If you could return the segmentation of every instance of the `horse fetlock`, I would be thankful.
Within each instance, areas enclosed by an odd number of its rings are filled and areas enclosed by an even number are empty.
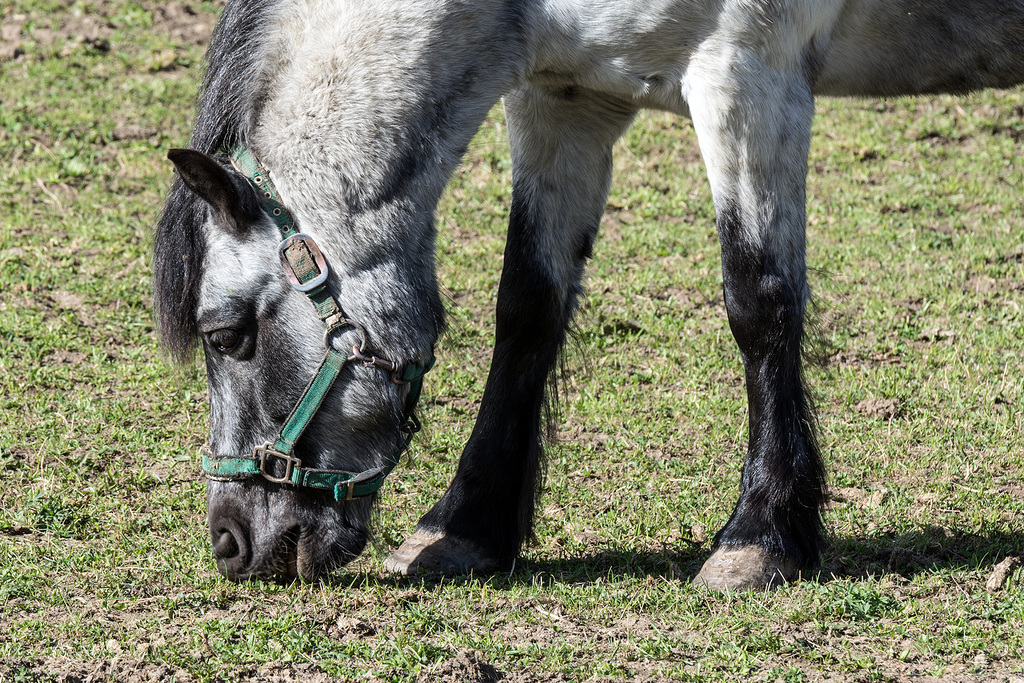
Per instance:
[[[452,576],[472,573],[479,574],[489,574],[499,569],[499,562],[488,556],[479,548],[473,544],[444,532],[419,528],[406,541],[385,560],[385,567],[387,571],[407,576],[435,575]]]
[[[720,546],[711,555],[693,581],[693,585],[701,586],[720,591],[753,590],[766,590],[789,582],[799,578],[802,563],[792,558],[772,555],[757,546]]]

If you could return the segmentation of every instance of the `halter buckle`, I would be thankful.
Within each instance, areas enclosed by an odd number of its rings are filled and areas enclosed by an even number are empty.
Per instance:
[[[279,245],[278,250],[280,259],[286,276],[294,288],[301,292],[306,293],[325,283],[328,277],[329,271],[326,260],[318,246],[311,236],[303,233],[297,233],[284,239]],[[314,275],[306,280],[311,271],[316,271]]]
[[[267,480],[273,483],[292,483],[292,476],[296,467],[301,467],[302,464],[300,459],[296,458],[290,453],[282,453],[275,450],[270,442],[267,442],[261,446],[257,446],[254,450],[254,455],[259,462],[259,473]],[[285,473],[283,477],[276,477],[269,473],[267,468],[269,458],[276,458],[285,461]]]

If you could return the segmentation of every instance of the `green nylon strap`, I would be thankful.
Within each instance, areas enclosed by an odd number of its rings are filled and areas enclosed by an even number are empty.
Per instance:
[[[274,444],[274,450],[283,454],[289,454],[315,414],[347,361],[346,356],[329,347],[321,364],[283,426]]]
[[[332,295],[325,284],[318,287],[306,293],[308,297],[313,304],[321,320],[330,326],[335,324],[330,321],[334,320],[343,321],[344,317],[343,313]]]
[[[337,501],[370,495],[379,489],[388,475],[398,463],[404,444],[384,468],[377,468],[360,473],[355,473],[337,470],[315,470],[293,466],[288,482],[295,485],[330,490]],[[204,453],[202,457],[203,468],[208,477],[216,480],[229,481],[245,479],[265,474],[260,459],[253,457],[220,457]]]
[[[294,485],[331,490],[336,501],[371,495],[381,487],[385,479],[396,466],[412,435],[410,432],[405,442],[398,447],[385,466],[358,473],[339,470],[323,470],[304,468],[289,454],[278,452],[268,446],[255,449],[256,453],[264,453],[265,457],[281,459],[290,464],[286,472],[286,481]],[[262,457],[247,457],[215,456],[204,449],[202,460],[203,471],[212,479],[229,481],[267,475]],[[418,398],[422,385],[422,371],[417,378],[411,380],[409,405],[414,405],[414,396]]]
[[[279,229],[283,238],[282,249],[283,262],[300,285],[315,279],[327,270],[321,255],[320,265],[309,244],[302,240],[286,240],[296,234],[294,217],[287,209],[269,176],[268,171],[245,146],[235,146],[230,155],[236,168],[248,177],[263,193],[265,208]],[[274,450],[283,454],[289,454],[320,406],[348,358],[329,346],[323,361],[281,430],[274,444]],[[330,326],[329,320],[340,322],[345,317],[325,282],[305,293],[313,304],[320,319]]]
[[[207,451],[203,452],[203,470],[210,478],[230,481],[262,475],[273,481],[287,481],[297,486],[305,486],[333,490],[335,501],[340,501],[369,496],[379,489],[387,476],[397,465],[403,451],[407,448],[414,432],[409,432],[405,443],[400,443],[385,467],[356,473],[339,470],[319,470],[304,468],[290,453],[282,452],[268,444],[254,451],[264,455],[248,457],[214,456]],[[410,393],[406,404],[413,408],[423,386],[423,376],[433,364],[432,358],[427,366],[410,366],[401,375],[410,377]],[[280,459],[287,463],[286,476],[280,480],[267,476],[263,458]],[[314,384],[321,373],[317,373],[310,385]]]
[[[255,458],[231,457],[223,457],[213,456],[204,450],[202,457],[203,470],[209,477],[221,480],[229,480],[242,479],[261,474],[259,461]]]
[[[233,165],[251,180],[261,192],[265,208],[268,214],[277,226],[283,237],[288,237],[296,233],[293,215],[288,211],[270,178],[268,170],[258,161],[246,147],[240,145],[232,148],[230,155]]]
[[[243,146],[236,146],[231,151],[232,164],[262,191],[265,208],[279,230],[284,240],[297,234],[295,217],[285,206],[269,175],[269,171],[262,165],[248,149]],[[288,245],[283,251],[283,255],[299,283],[312,281],[322,273],[315,259],[305,242],[297,240]],[[342,316],[342,311],[324,283],[305,293],[316,308],[319,317],[324,321]]]
[[[425,365],[415,364],[411,363],[403,367],[402,372],[397,374],[396,378],[401,383],[411,383],[417,380],[421,380],[427,372],[431,370],[435,362],[435,358],[431,356]]]

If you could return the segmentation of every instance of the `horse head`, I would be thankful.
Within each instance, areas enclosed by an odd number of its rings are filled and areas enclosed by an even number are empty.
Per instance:
[[[208,486],[208,521],[214,553],[221,573],[231,579],[287,577],[313,580],[357,557],[367,542],[371,508],[378,487],[399,458],[416,424],[412,412],[430,358],[389,360],[375,357],[375,329],[346,316],[337,293],[345,287],[311,236],[296,232],[293,215],[278,202],[268,175],[249,155],[242,161],[252,167],[244,174],[226,161],[192,150],[173,150],[169,155],[179,174],[158,230],[155,268],[158,304],[165,343],[179,352],[198,338],[204,351],[209,390],[210,426],[203,460]]]

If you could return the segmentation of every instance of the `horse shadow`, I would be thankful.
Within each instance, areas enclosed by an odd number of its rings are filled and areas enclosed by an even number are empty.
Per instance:
[[[823,555],[821,565],[804,575],[804,579],[824,583],[841,580],[864,581],[894,574],[912,580],[915,576],[944,571],[967,571],[990,568],[1008,556],[1024,557],[1024,533],[991,528],[973,532],[926,525],[902,531],[876,531],[866,535],[834,535]],[[709,544],[684,541],[680,544],[641,549],[611,546],[577,556],[550,558],[525,556],[510,571],[494,573],[486,577],[469,575],[452,577],[408,577],[364,574],[355,582],[366,581],[385,586],[430,588],[443,583],[448,585],[486,580],[492,588],[512,588],[541,580],[555,584],[572,585],[592,583],[602,580],[655,579],[688,583],[694,578],[711,552]],[[349,576],[348,584],[357,577]]]
[[[943,571],[968,571],[990,568],[1009,556],[1024,557],[1024,531],[1010,531],[988,527],[974,532],[929,525],[923,525],[903,532],[887,531],[875,532],[868,536],[842,536],[834,538],[823,558],[820,581],[843,578],[852,579],[868,579],[888,575],[898,575],[910,580],[918,575]]]

